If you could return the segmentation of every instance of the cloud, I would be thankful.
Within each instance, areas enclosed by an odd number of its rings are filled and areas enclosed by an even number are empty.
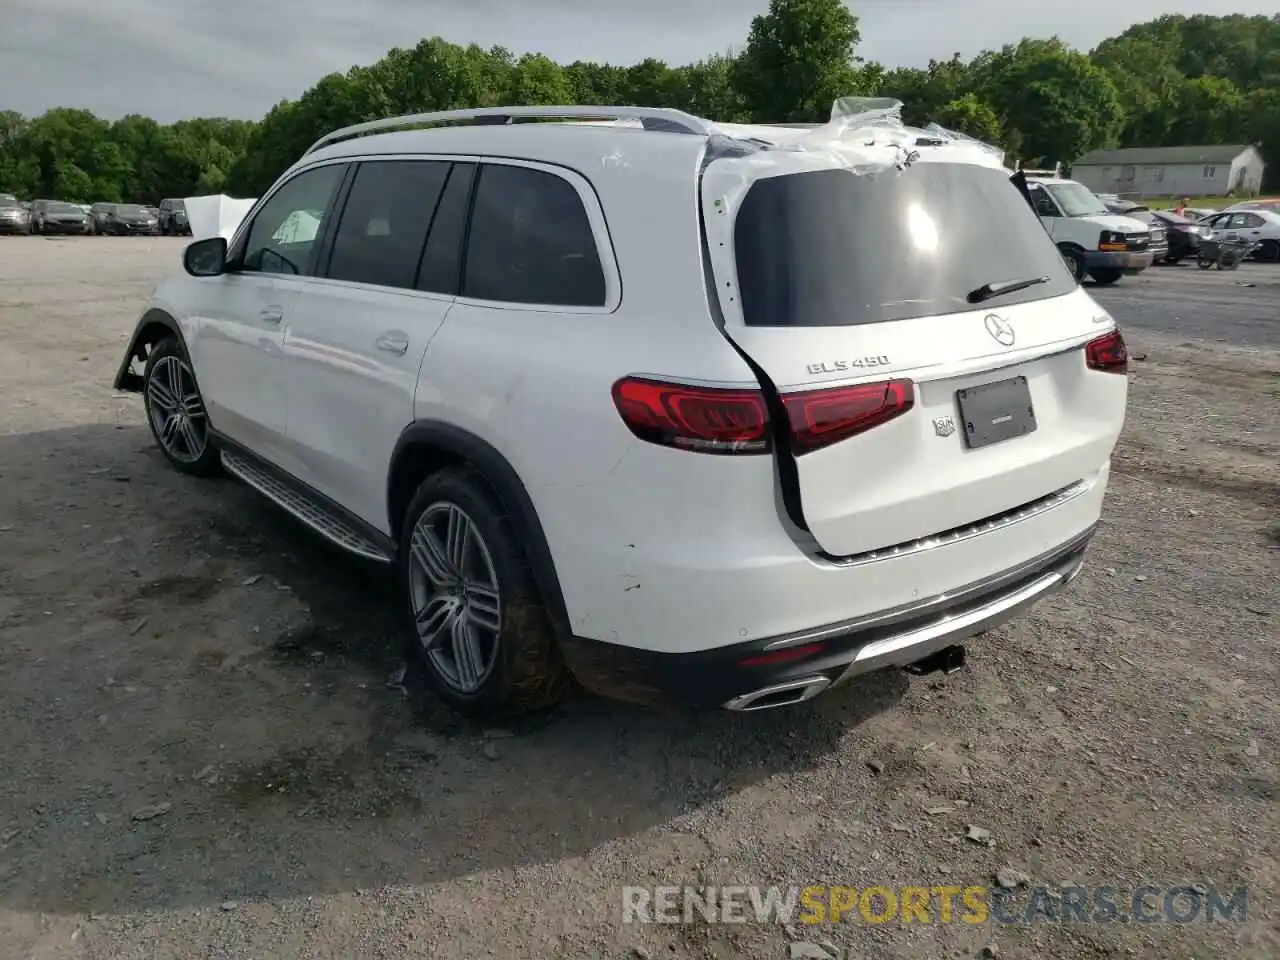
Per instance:
[[[629,64],[650,55],[681,64],[744,43],[751,18],[766,9],[768,0],[720,0],[715,5],[676,0],[542,0],[534,5],[516,0],[357,0],[279,0],[214,4],[185,0],[0,0],[6,9],[0,39],[0,107],[35,115],[52,106],[79,106],[111,118],[136,111],[166,121],[204,114],[256,118],[281,99],[296,97],[324,74],[375,61],[393,46],[409,47],[425,36],[439,35],[454,42],[505,46],[516,52],[540,51],[562,62],[583,59]],[[1133,23],[1167,13],[1274,12],[1274,0],[1131,0],[1126,4],[1068,5],[1005,0],[862,0],[851,5],[862,21],[860,55],[893,66],[918,65],[959,52],[965,56],[1027,36],[1059,35],[1084,50]]]

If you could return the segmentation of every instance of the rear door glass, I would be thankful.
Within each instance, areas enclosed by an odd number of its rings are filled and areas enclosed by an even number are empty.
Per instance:
[[[363,162],[358,165],[335,237],[327,274],[328,278],[412,290],[426,238],[450,165],[447,161],[397,160]]]

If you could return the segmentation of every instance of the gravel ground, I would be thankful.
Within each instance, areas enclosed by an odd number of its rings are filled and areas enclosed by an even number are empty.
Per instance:
[[[585,699],[522,729],[488,732],[456,719],[418,693],[386,685],[396,649],[387,588],[375,573],[330,549],[233,481],[196,482],[168,470],[152,447],[137,398],[116,396],[108,384],[150,284],[176,264],[182,241],[0,239],[0,725],[0,958],[154,958],[787,957],[790,937],[854,947],[858,957],[1159,958],[1279,957],[1276,646],[1280,613],[1280,267],[1247,265],[1235,274],[1161,268],[1096,293],[1124,326],[1134,352],[1131,403],[1102,529],[1074,588],[972,645],[967,669],[943,679],[878,674],[800,709],[743,717],[643,710]],[[843,924],[814,931],[775,924],[646,926],[619,922],[624,884],[991,884],[1002,867],[1047,885],[1249,885],[1247,924]],[[991,845],[965,839],[971,825],[990,830]]]

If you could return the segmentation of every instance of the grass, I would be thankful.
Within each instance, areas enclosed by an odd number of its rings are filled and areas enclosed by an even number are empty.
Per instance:
[[[1220,209],[1250,199],[1243,197],[1214,197],[1191,197],[1189,206],[1195,208]],[[1175,207],[1182,198],[1174,196],[1147,196],[1137,201],[1153,209],[1165,209]]]

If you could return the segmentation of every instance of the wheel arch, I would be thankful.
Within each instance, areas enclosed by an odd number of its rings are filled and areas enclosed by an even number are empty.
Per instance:
[[[119,391],[138,393],[143,389],[143,376],[131,370],[135,360],[145,360],[149,350],[164,337],[172,335],[176,338],[185,354],[186,346],[178,322],[167,312],[157,307],[146,311],[138,321],[113,383],[113,388]]]
[[[418,420],[408,426],[401,434],[394,449],[388,474],[387,504],[389,528],[394,542],[400,543],[404,515],[417,488],[427,477],[450,466],[468,466],[477,472],[496,498],[514,527],[557,639],[571,636],[568,614],[553,558],[534,504],[517,472],[496,448],[471,432],[440,421]]]

